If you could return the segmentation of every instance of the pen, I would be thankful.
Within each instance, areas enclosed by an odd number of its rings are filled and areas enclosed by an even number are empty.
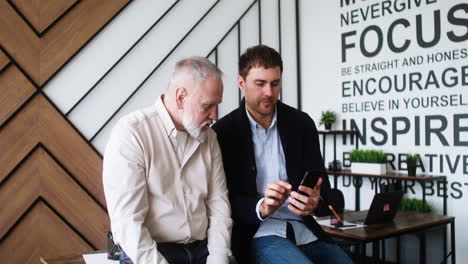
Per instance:
[[[328,207],[337,219],[340,224],[343,224],[343,220],[341,218],[334,209],[331,205],[328,205]]]
[[[334,215],[337,219],[339,223],[339,224],[343,225],[344,223],[340,216],[338,214],[330,204],[329,203],[328,207],[330,210]],[[320,194],[319,198],[321,201],[325,201],[324,200]]]

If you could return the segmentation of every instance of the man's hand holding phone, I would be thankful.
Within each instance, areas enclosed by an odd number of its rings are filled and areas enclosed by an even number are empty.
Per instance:
[[[264,195],[264,199],[259,208],[260,214],[262,218],[266,218],[272,214],[280,207],[281,207],[286,200],[290,196],[292,187],[289,183],[279,180],[268,184]]]
[[[311,214],[317,207],[321,199],[320,194],[320,187],[322,183],[322,177],[319,176],[322,174],[311,174],[310,172],[306,172],[297,192],[295,191],[291,192],[291,197],[289,198],[290,204],[287,208],[294,213],[301,216],[306,216]]]

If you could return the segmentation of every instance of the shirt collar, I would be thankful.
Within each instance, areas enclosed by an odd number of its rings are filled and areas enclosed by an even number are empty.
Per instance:
[[[258,122],[254,120],[252,116],[250,114],[247,108],[247,106],[245,106],[246,114],[247,112],[247,117],[248,117],[251,128],[257,130],[255,129],[263,128]],[[268,130],[275,126],[277,121],[277,115],[276,106],[275,104],[275,108],[273,116],[272,121]]]
[[[168,136],[176,136],[177,132],[176,128],[164,104],[162,100],[162,99],[164,95],[161,95],[157,100],[155,105],[166,132]]]

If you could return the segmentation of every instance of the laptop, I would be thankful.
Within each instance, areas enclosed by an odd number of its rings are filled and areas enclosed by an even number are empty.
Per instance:
[[[358,224],[368,225],[388,222],[392,222],[397,212],[404,193],[401,191],[392,191],[388,192],[380,193],[375,195],[368,211],[367,215],[360,217],[347,217],[346,221]]]

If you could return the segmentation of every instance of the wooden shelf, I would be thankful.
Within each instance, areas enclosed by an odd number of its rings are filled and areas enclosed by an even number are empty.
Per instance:
[[[323,134],[340,135],[353,135],[357,134],[357,131],[355,130],[318,130],[318,134]]]
[[[447,179],[446,178],[446,176],[436,175],[431,175],[421,174],[414,176],[407,176],[406,174],[402,173],[398,173],[376,174],[352,173],[350,170],[335,171],[331,171],[327,170],[326,172],[329,174],[338,175],[345,175],[363,177],[389,178],[404,180],[428,181],[439,180]]]

